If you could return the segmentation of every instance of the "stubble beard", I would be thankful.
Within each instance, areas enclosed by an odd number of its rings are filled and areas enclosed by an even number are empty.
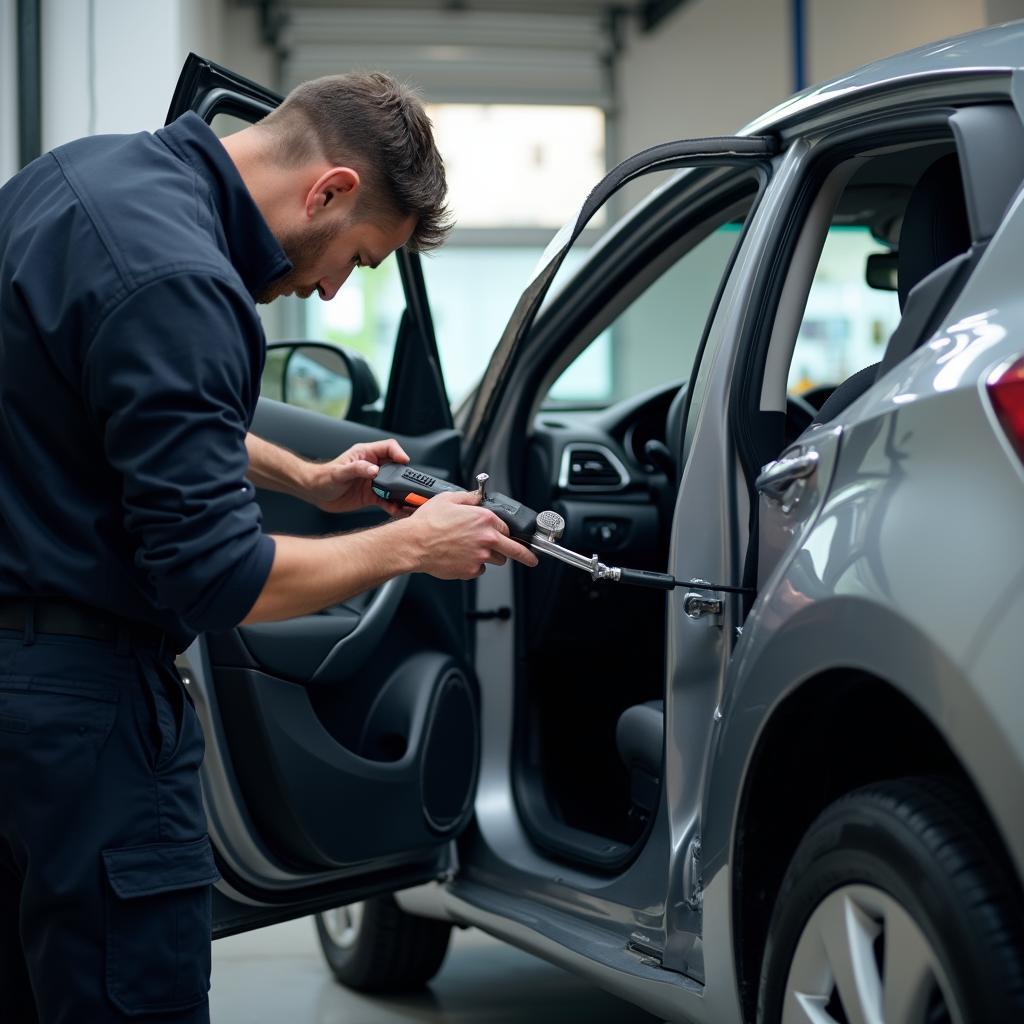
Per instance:
[[[330,243],[348,224],[338,227],[326,225],[279,235],[278,241],[283,251],[293,265],[293,269],[275,281],[257,296],[256,303],[267,304],[284,295],[291,293],[307,298],[316,291],[318,282],[309,280]]]

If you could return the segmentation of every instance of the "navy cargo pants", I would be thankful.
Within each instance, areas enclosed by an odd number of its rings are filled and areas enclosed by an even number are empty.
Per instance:
[[[205,746],[197,716],[170,657],[121,639],[117,644],[78,638],[0,630],[0,1019],[7,1024],[104,1024],[115,1021],[207,1022],[211,940],[210,883],[218,878],[207,836],[198,773]]]

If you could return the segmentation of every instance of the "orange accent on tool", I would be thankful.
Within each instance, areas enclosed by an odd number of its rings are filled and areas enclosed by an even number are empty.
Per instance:
[[[425,504],[430,499],[414,492],[411,492],[405,496],[404,502],[409,505],[418,506]]]

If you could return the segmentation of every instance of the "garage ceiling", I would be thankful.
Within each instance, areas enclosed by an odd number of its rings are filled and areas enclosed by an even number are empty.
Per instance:
[[[656,24],[686,0],[419,0],[377,0],[376,4],[365,0],[249,0],[259,6],[284,8],[293,7],[350,8],[382,8],[445,11],[478,11],[482,10],[563,14],[596,13],[600,14],[615,10],[623,11],[638,15],[646,29],[655,28]]]
[[[260,0],[265,36],[281,55],[281,87],[287,90],[302,80],[353,68],[382,68],[419,86],[432,102],[477,102],[585,104],[611,109],[614,101],[612,71],[623,18],[635,18],[641,26],[652,28],[683,0],[419,0]]]

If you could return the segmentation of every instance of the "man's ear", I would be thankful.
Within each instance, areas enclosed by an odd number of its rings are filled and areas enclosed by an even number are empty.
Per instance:
[[[305,202],[306,215],[311,219],[322,212],[340,212],[345,216],[354,206],[360,184],[360,177],[357,171],[348,167],[339,166],[331,168],[319,176],[309,189]]]

